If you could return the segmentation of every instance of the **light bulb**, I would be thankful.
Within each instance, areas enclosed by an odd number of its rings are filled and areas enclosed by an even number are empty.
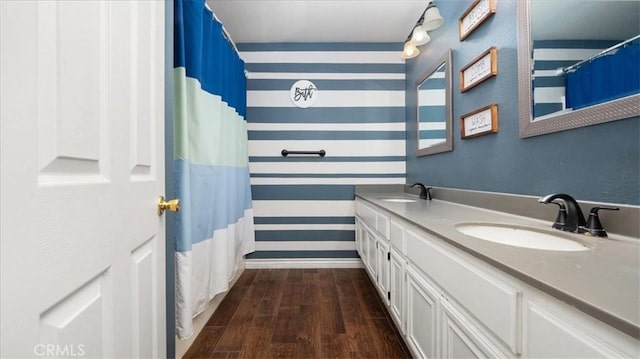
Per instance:
[[[404,59],[408,59],[416,57],[420,52],[419,50],[413,42],[413,41],[410,40],[405,43],[403,52],[401,58]]]
[[[413,31],[412,36],[412,41],[413,41],[415,45],[420,46],[425,44],[429,42],[430,41],[430,37],[424,27],[420,26],[416,26]]]

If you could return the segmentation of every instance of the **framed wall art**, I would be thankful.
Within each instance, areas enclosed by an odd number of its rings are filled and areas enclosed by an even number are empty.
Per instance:
[[[461,116],[461,139],[467,139],[498,132],[498,104],[491,104]]]
[[[460,41],[462,41],[474,31],[479,26],[496,12],[496,0],[475,0],[459,19],[459,27]]]
[[[489,78],[498,74],[497,61],[497,50],[495,47],[491,47],[460,70],[460,91],[465,92]]]

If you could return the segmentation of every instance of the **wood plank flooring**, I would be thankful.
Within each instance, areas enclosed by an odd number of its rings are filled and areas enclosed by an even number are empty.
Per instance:
[[[247,269],[226,296],[183,358],[410,358],[409,351],[402,340],[376,290],[364,269],[295,269],[253,270]]]

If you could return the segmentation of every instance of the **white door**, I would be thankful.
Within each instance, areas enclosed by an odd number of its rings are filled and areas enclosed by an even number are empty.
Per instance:
[[[5,357],[162,357],[166,356],[164,219],[156,213],[156,199],[164,190],[164,75],[164,3],[160,0],[126,1],[52,1],[0,0],[0,101],[1,179],[0,246],[1,258],[0,356]]]

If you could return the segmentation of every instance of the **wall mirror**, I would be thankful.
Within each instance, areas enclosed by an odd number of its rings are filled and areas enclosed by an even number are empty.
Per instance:
[[[452,129],[452,106],[451,83],[451,51],[449,50],[436,61],[434,66],[425,72],[416,82],[417,94],[417,156],[424,156],[453,150]]]
[[[518,20],[518,75],[520,126],[520,137],[528,137],[633,117],[640,116],[640,68],[638,64],[640,57],[640,2],[620,0],[602,1],[562,0],[517,0]]]

